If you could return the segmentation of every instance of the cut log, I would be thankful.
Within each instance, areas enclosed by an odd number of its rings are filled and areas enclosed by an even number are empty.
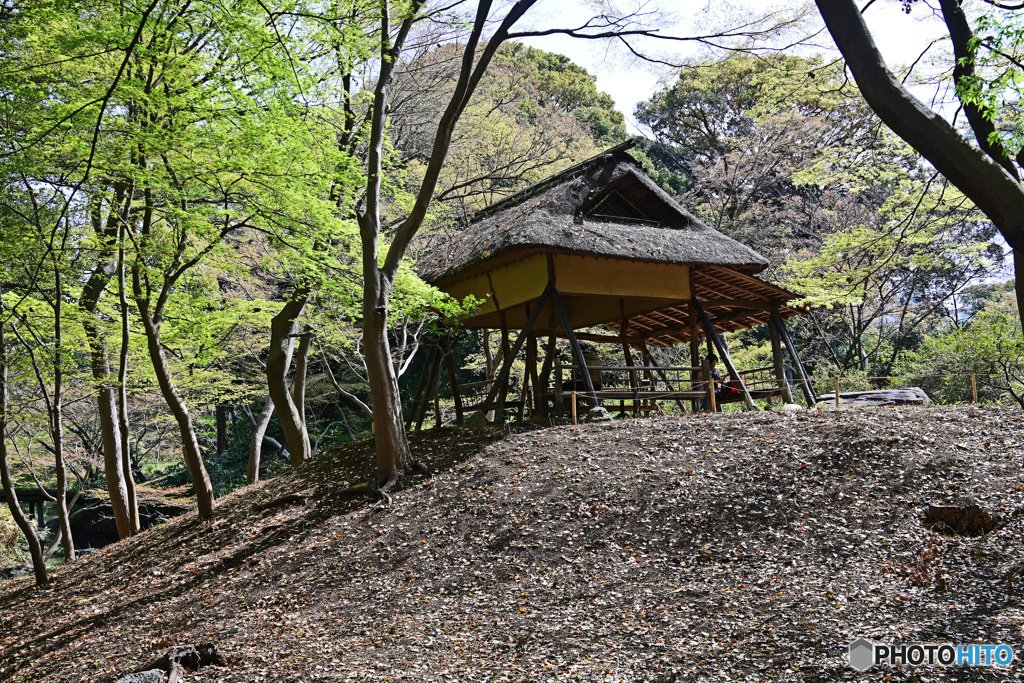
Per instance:
[[[940,531],[967,536],[975,536],[990,532],[996,527],[995,521],[991,515],[976,504],[969,501],[965,501],[955,505],[929,504],[926,511],[925,518],[926,524]]]

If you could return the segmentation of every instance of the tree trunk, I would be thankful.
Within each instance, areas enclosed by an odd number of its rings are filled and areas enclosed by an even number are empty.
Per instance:
[[[397,379],[391,360],[387,328],[386,306],[375,307],[376,298],[367,296],[364,303],[363,341],[373,414],[373,425],[376,450],[376,475],[378,484],[385,488],[392,485],[410,470],[413,460],[404,425]]]
[[[41,544],[31,522],[21,509],[10,473],[7,445],[8,371],[6,341],[2,320],[0,323],[0,480],[8,506],[15,522],[25,537],[28,544],[37,585],[48,584],[48,578]],[[3,312],[2,292],[0,292],[0,313]]]
[[[87,342],[89,346],[92,377],[97,382],[97,406],[104,459],[104,467],[107,490],[119,537],[126,538],[132,534],[132,524],[129,509],[129,496],[122,463],[127,454],[123,450],[116,398],[116,389],[112,384],[104,333],[96,319],[99,298],[114,268],[105,269],[106,264],[100,264],[83,289],[79,305],[85,311],[82,320]]]
[[[286,377],[290,363],[297,321],[303,312],[308,300],[309,289],[300,289],[271,320],[271,335],[270,346],[266,369],[269,393],[283,430],[290,455],[292,464],[298,464],[311,457],[311,447],[306,426],[288,388]]]
[[[150,316],[146,306],[140,305],[139,311],[144,327],[149,355],[163,397],[171,411],[178,425],[182,441],[183,455],[194,485],[200,518],[207,518],[213,514],[214,500],[212,485],[204,464],[201,451],[189,412],[174,383],[160,342],[159,329]]]
[[[67,470],[63,445],[63,336],[62,320],[63,292],[61,273],[59,265],[54,263],[54,297],[53,301],[54,329],[53,369],[54,373],[53,408],[51,416],[51,439],[54,447],[55,467],[57,483],[56,507],[62,538],[62,544],[65,562],[75,561],[75,551],[71,532],[67,496]]]
[[[887,68],[861,15],[859,8],[853,0],[815,0],[820,12],[837,46],[843,55],[866,101],[889,128],[921,154],[948,180],[976,204],[998,229],[1014,252],[1017,298],[1024,314],[1024,259],[1020,255],[1024,250],[1024,187],[1004,166],[960,135],[952,125],[918,101]]]
[[[129,310],[126,276],[126,266],[124,249],[125,233],[125,225],[122,220],[119,229],[119,301],[121,313],[121,348],[119,356],[117,398],[117,419],[119,435],[122,475],[126,493],[126,502],[129,524],[129,535],[137,534],[140,530],[140,523],[137,492],[134,479],[130,443],[127,397],[127,378],[130,337]]]

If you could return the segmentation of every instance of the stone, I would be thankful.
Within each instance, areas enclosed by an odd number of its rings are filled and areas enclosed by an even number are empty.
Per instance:
[[[798,412],[803,410],[803,407],[797,404],[793,403],[783,405],[780,409],[780,411],[785,412]]]
[[[928,526],[940,531],[967,536],[975,536],[990,532],[996,528],[995,520],[989,513],[973,502],[966,500],[953,505],[929,504],[925,512],[925,521]]]
[[[613,420],[612,415],[604,408],[600,406],[597,406],[590,409],[584,418],[584,422],[589,423],[609,422]]]
[[[474,411],[474,412],[465,417],[462,426],[469,428],[494,427],[494,425],[486,420],[486,415],[481,411]]]
[[[898,389],[850,392],[840,392],[839,397],[839,407],[867,407],[909,405],[917,405],[926,406],[931,404],[931,400],[923,389],[915,387],[904,389]],[[835,407],[835,393],[819,395],[816,407]]]
[[[16,578],[27,576],[32,576],[34,573],[32,567],[24,566],[15,566],[10,568],[0,569],[0,580]]]
[[[159,669],[152,669],[146,671],[129,674],[116,680],[115,683],[163,683],[166,679],[167,674],[163,671]]]

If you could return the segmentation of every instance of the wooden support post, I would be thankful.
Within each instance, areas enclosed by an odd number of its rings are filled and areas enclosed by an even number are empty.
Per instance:
[[[509,342],[509,332],[507,324],[506,313],[504,310],[498,310],[501,328],[501,346],[503,358],[507,361],[511,362],[512,360]],[[501,381],[501,386],[499,387],[498,400],[495,419],[500,422],[504,422],[504,410],[507,397],[510,375],[510,373],[506,373]]]
[[[706,384],[704,388],[706,393],[705,398],[705,412],[716,413],[716,407],[713,376],[712,378],[710,364],[706,358],[701,361],[702,374],[707,378]]]
[[[699,301],[694,298],[693,303],[706,329],[707,334],[716,348],[724,363],[729,373],[730,377],[737,386],[741,393],[745,404],[747,408],[752,409],[754,405],[748,390],[732,363],[727,350],[714,328],[710,320]]]
[[[413,397],[406,413],[406,430],[410,429],[416,420],[420,407],[420,403],[426,386],[431,362],[435,347],[432,345],[427,348]]]
[[[780,314],[776,312],[771,314],[770,320],[776,327],[788,352],[803,393],[810,409],[817,402],[817,398],[805,369],[797,353],[795,346],[786,330]]]
[[[623,350],[625,365],[630,368],[634,367],[634,364],[628,340],[628,318],[625,313],[624,298],[619,298],[621,322],[620,331],[621,345]],[[633,370],[629,370],[629,376],[630,388],[635,393],[639,388],[637,373]]]
[[[548,338],[548,346],[546,355],[542,366],[539,386],[541,387],[538,393],[540,394],[552,386],[551,377],[555,356],[557,352],[557,339],[552,331]],[[540,395],[540,414],[548,416],[547,395]],[[549,330],[554,328],[553,322]],[[552,317],[555,315],[552,309]]]
[[[690,334],[690,341],[691,369],[690,385],[692,389],[697,387],[699,369],[695,369],[701,365],[700,356],[699,329],[695,307],[691,299],[689,312]],[[698,402],[695,398],[691,403],[692,410],[697,413],[698,407]]]
[[[436,373],[435,386],[433,398],[433,402],[435,414],[435,428],[440,428],[443,422],[443,418],[440,403],[440,391],[442,384],[442,379],[441,366],[445,360],[445,352],[442,350],[438,360],[438,364]]]
[[[464,416],[463,405],[461,397],[453,355],[453,347],[450,338],[445,338],[443,342],[445,347],[445,357],[449,380],[452,391],[456,414],[456,422],[459,426],[463,424]]]
[[[552,301],[561,323],[570,343],[577,364],[581,371],[591,407],[598,407],[598,401],[582,351],[573,329],[557,291],[552,288]]]
[[[574,389],[571,393],[571,408],[572,422],[574,425],[577,424],[577,393]]]
[[[41,499],[36,503],[37,507],[37,524],[40,529],[44,528],[45,524],[45,501]]]
[[[793,403],[793,398],[785,372],[783,353],[780,338],[780,334],[770,319],[768,326],[770,332],[772,347],[774,368],[777,380],[782,390],[782,398],[785,404]]]
[[[838,374],[835,379],[835,407],[838,408],[840,407],[840,399],[839,384],[840,380]]]
[[[543,391],[540,381],[537,364],[538,360],[538,349],[537,338],[535,334],[530,333],[527,340],[527,365],[530,382],[532,389],[533,399],[531,409],[531,415],[541,414],[542,411]]]
[[[978,396],[976,378],[976,373],[972,371],[971,376],[973,403],[976,404],[978,403]]]
[[[425,371],[429,372],[423,396],[420,402],[418,414],[415,426],[415,431],[418,432],[422,430],[422,425],[424,421],[433,397],[432,393],[436,385],[436,379],[441,361],[440,352],[436,346],[431,346],[430,365],[424,368]]]
[[[505,357],[498,375],[492,385],[487,397],[480,408],[485,414],[494,405],[499,387],[506,386],[514,358],[518,354],[545,304],[553,295],[554,289],[549,285],[539,299],[535,308],[530,315],[525,326],[516,339],[514,344]],[[496,417],[503,419],[500,411]],[[504,406],[504,398],[500,404]]]

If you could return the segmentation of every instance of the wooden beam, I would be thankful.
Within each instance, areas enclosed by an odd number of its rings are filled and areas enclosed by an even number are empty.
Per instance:
[[[773,313],[771,319],[778,331],[790,356],[794,369],[800,384],[809,408],[813,406],[817,401],[817,397],[815,393],[805,369],[799,357],[796,349],[788,333],[785,328],[781,315],[777,313]]]
[[[524,328],[517,337],[515,342],[510,351],[504,359],[500,371],[485,400],[481,405],[486,408],[485,413],[493,406],[499,388],[507,385],[508,379],[514,358],[522,347],[526,339],[533,327],[540,312],[548,300],[552,298],[555,289],[549,285],[536,303],[536,307],[531,313]],[[497,417],[503,419],[503,415],[499,413]],[[504,398],[500,403],[504,404]]]
[[[770,320],[769,329],[771,337],[772,350],[773,354],[773,361],[776,377],[782,390],[782,398],[787,403],[793,403],[793,398],[785,372],[783,353],[780,339],[780,335],[775,325],[774,320]]]
[[[461,395],[457,379],[457,375],[453,357],[453,347],[450,337],[444,337],[445,356],[449,379],[452,390],[456,413],[456,424],[462,425],[464,417]]]
[[[551,298],[560,321],[567,336],[584,380],[584,384],[589,395],[588,400],[593,408],[599,405],[598,401],[581,348],[573,330],[572,325],[567,315],[557,290],[552,289]]]
[[[734,383],[740,391],[743,397],[744,402],[748,408],[752,409],[754,406],[753,401],[745,384],[733,365],[728,353],[727,349],[716,332],[711,322],[699,301],[694,298],[693,303],[695,309],[703,322],[709,337],[716,348],[724,363]]]
[[[700,349],[698,331],[697,315],[693,303],[691,299],[689,315],[691,367],[696,369],[700,364]],[[690,375],[691,389],[697,386],[699,370],[691,370]],[[691,410],[696,413],[698,409],[698,401],[694,399],[691,403]]]

